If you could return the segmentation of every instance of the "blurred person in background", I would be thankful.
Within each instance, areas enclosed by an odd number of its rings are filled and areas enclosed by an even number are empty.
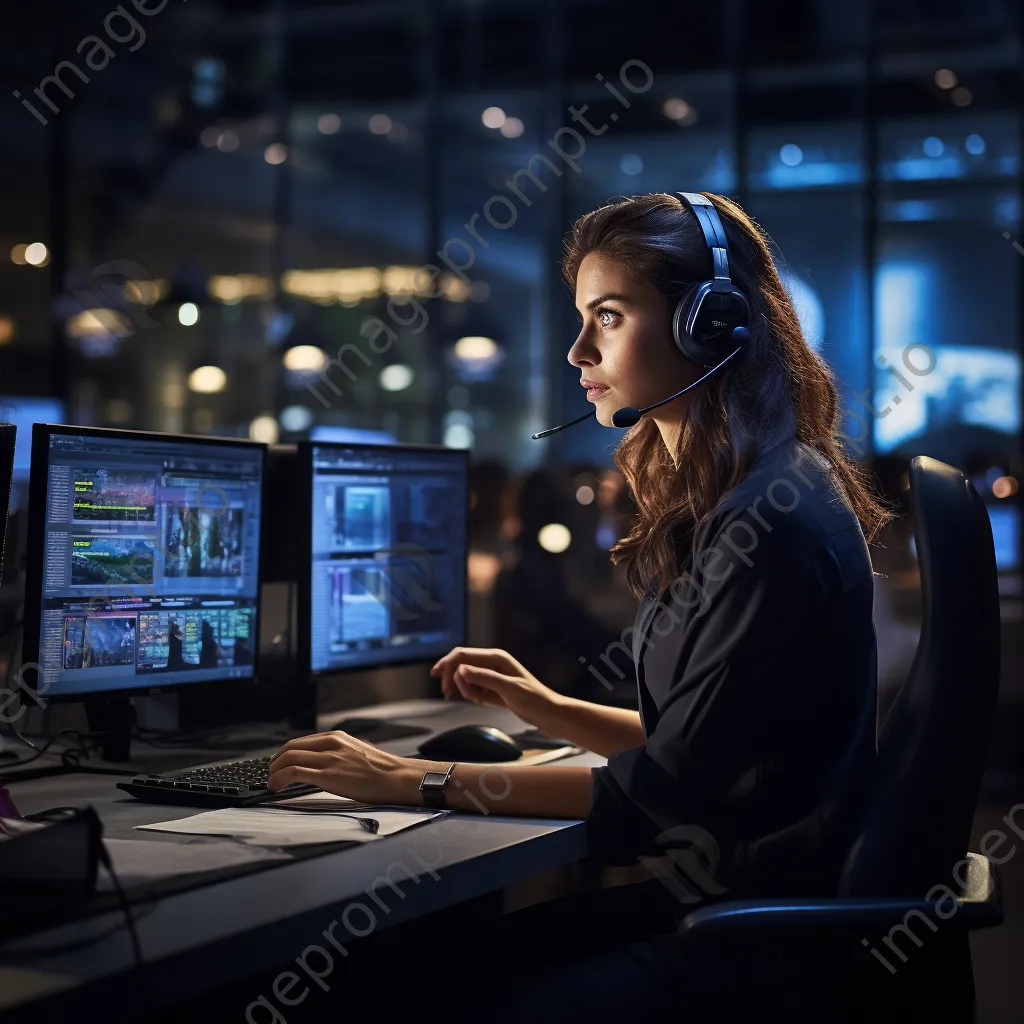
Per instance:
[[[575,502],[570,500],[566,523],[572,533],[572,542],[565,553],[571,568],[568,577],[570,589],[577,601],[584,606],[591,616],[618,637],[633,624],[636,610],[635,599],[629,589],[623,568],[613,564],[608,555],[610,548],[627,532],[635,512],[622,476],[617,470],[588,465],[579,465],[566,469],[565,478]],[[589,652],[592,658],[599,652]],[[631,697],[635,704],[635,691]]]
[[[472,461],[469,472],[470,505],[469,518],[469,550],[499,554],[504,546],[503,525],[510,511],[510,496],[511,474],[503,462],[493,459]]]
[[[471,462],[469,474],[468,553],[467,567],[468,585],[468,641],[471,645],[488,646],[494,644],[494,586],[503,563],[508,558],[509,548],[508,524],[513,512],[514,497],[510,472],[504,462],[494,459]]]
[[[635,677],[628,663],[623,686],[614,674],[606,673],[607,687],[587,670],[586,663],[619,640],[619,631],[612,631],[592,615],[582,595],[589,588],[581,585],[577,575],[599,556],[578,503],[565,477],[558,470],[544,469],[527,474],[519,487],[516,505],[516,532],[508,557],[494,588],[495,644],[525,662],[557,692],[590,700],[635,699]]]

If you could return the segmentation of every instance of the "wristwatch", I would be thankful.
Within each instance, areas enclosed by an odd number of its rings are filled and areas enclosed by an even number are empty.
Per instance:
[[[447,805],[444,792],[445,788],[456,765],[454,762],[446,772],[436,771],[426,771],[422,777],[419,789],[421,793],[424,806],[435,809],[447,809]]]

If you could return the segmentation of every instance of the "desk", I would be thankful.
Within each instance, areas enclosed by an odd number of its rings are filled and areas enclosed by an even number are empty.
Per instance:
[[[322,932],[359,902],[375,911],[373,932],[389,929],[587,856],[583,822],[457,814],[383,839],[191,889],[133,906],[153,1001],[158,1008],[293,960],[311,943],[323,942]],[[103,1006],[103,1020],[117,1020],[117,995],[134,991],[132,946],[120,909],[37,932],[0,946],[0,1018],[18,1008],[18,1020],[53,1019],[57,1013],[79,1013]],[[119,791],[112,776],[76,774],[13,782],[10,790],[22,814],[61,804],[91,803],[110,837],[139,838],[132,826],[195,813],[200,809],[141,803]],[[439,731],[461,724],[484,723],[515,733],[528,725],[506,710],[440,701],[410,701],[350,710],[320,720],[318,729],[330,729],[342,718],[355,715],[391,715]],[[110,931],[109,935],[75,952],[37,956],[16,963],[9,954],[20,946],[47,947],[76,943]],[[368,926],[368,917],[351,913],[352,929],[334,928],[347,949]],[[425,736],[381,745],[397,753],[410,754]],[[600,755],[583,753],[558,764],[603,765]],[[404,896],[398,895],[383,877],[390,866]],[[174,842],[186,837],[148,832],[143,837]],[[414,883],[396,869],[400,862],[416,879]]]

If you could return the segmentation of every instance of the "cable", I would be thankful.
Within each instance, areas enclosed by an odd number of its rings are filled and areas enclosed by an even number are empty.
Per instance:
[[[148,988],[144,974],[144,960],[134,918],[123,887],[115,869],[109,849],[100,837],[98,844],[98,859],[110,875],[130,936],[135,964],[143,997],[149,1003]],[[59,945],[23,947],[5,951],[5,955],[24,956],[52,955],[69,952],[90,946],[120,930],[123,925],[119,921],[115,926],[83,940]],[[71,806],[58,806],[28,815],[27,822],[55,825],[69,816],[79,815],[79,809]],[[98,823],[94,810],[87,807],[86,812]],[[155,903],[147,913],[151,913],[157,908]],[[96,896],[95,883],[92,895]]]
[[[52,745],[62,736],[70,736],[75,738],[77,746],[60,751],[61,763],[63,767],[77,767],[82,759],[88,759],[90,753],[88,742],[93,734],[84,734],[74,729],[65,729],[50,737],[38,736],[47,740],[40,748],[24,733],[11,722],[5,723],[17,741],[35,751],[31,756],[12,762],[7,762],[2,766],[6,770],[17,769],[33,762],[47,753]],[[16,634],[13,644],[3,643],[4,638],[0,638],[0,654],[6,655],[3,682],[5,686],[10,679],[18,644],[18,637]],[[4,781],[6,777],[0,775],[0,781]],[[48,706],[44,706],[44,716]]]
[[[113,885],[129,934],[132,947],[136,977],[144,1009],[148,1011],[152,1009],[152,1003],[141,945],[130,905],[113,863],[113,858],[101,837],[98,844],[98,856],[100,862],[110,875]],[[50,956],[70,952],[90,946],[116,933],[123,925],[119,921],[115,926],[83,940],[75,942],[43,947],[23,947],[4,952],[19,956]],[[78,810],[73,807],[54,807],[28,816],[29,821],[55,823],[68,813],[77,814]],[[97,821],[94,810],[87,808],[93,819]],[[157,907],[155,902],[148,913],[152,913]],[[93,894],[95,898],[95,881]]]
[[[125,919],[132,945],[136,971],[136,976],[143,1005],[146,1011],[152,1010],[152,1004],[141,946],[131,908],[117,874],[114,868],[111,856],[105,845],[101,842],[100,849],[100,859],[112,879]]]
[[[126,925],[125,921],[119,920],[110,927],[88,938],[58,945],[22,947],[5,947],[3,954],[5,960],[10,959],[57,955],[77,951],[91,946],[121,931]],[[154,903],[151,907],[136,916],[140,919],[150,915],[157,909],[158,904]],[[18,942],[14,938],[11,942]]]
[[[4,764],[4,769],[16,769],[33,762],[47,753],[52,745],[62,736],[66,735],[74,737],[77,741],[77,746],[60,751],[61,762],[64,767],[76,767],[82,759],[88,759],[91,753],[87,743],[92,740],[93,734],[83,734],[77,730],[71,729],[64,729],[48,739],[42,747],[38,747],[15,727],[10,727],[18,741],[31,748],[35,753],[14,763]],[[0,781],[4,780],[4,776],[0,775]]]
[[[26,733],[24,733],[12,724],[11,725],[11,731],[20,742],[34,750],[40,751],[40,748],[35,745],[28,737]]]
[[[69,736],[74,738],[77,743],[77,749],[61,751],[62,760],[67,755],[72,753],[87,758],[90,752],[88,744],[93,738],[95,734],[87,733],[83,734],[78,730],[69,728],[60,730],[57,734],[48,738],[42,747],[36,746],[24,733],[12,726],[12,731],[18,740],[36,752],[35,757],[41,756],[46,753],[55,741],[62,736]]]
[[[80,733],[74,730],[64,730],[73,733],[79,740],[79,749],[67,749],[61,752],[61,762],[64,767],[74,768],[78,767],[83,759],[88,760],[93,753],[99,753],[101,749],[99,744],[94,740],[98,733]],[[88,749],[91,742],[92,750]]]

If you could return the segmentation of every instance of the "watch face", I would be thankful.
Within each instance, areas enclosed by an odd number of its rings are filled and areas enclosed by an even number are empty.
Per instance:
[[[421,789],[428,786],[441,786],[444,782],[447,773],[434,771],[425,772],[420,785]]]

